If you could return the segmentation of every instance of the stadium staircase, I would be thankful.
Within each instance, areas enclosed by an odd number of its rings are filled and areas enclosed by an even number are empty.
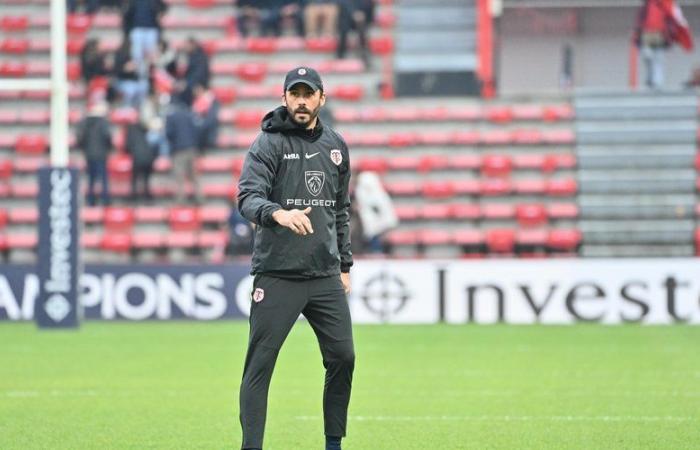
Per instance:
[[[204,200],[200,205],[177,205],[173,198],[170,161],[158,159],[153,184],[156,200],[151,204],[134,204],[128,201],[130,162],[124,151],[123,125],[136,119],[133,111],[114,109],[116,153],[110,158],[109,167],[114,204],[111,208],[82,207],[84,261],[168,260],[216,261],[227,238],[224,225],[246,150],[258,132],[261,115],[279,103],[281,78],[289,68],[302,63],[319,67],[327,87],[337,126],[351,146],[353,169],[378,171],[393,199],[402,224],[386,236],[387,251],[395,257],[438,256],[453,257],[577,255],[579,244],[575,146],[572,106],[566,97],[507,98],[485,101],[472,98],[392,98],[385,69],[392,68],[398,6],[384,0],[378,6],[377,22],[371,33],[372,66],[367,70],[351,50],[349,60],[333,60],[333,42],[304,40],[294,37],[241,39],[235,32],[230,0],[172,0],[164,24],[166,37],[177,45],[193,33],[210,51],[214,90],[223,104],[219,142],[197,160]],[[37,168],[46,161],[49,130],[48,92],[3,92],[0,103],[0,251],[7,262],[35,261]],[[0,16],[0,76],[38,77],[49,74],[48,3],[44,0],[13,0],[4,3]],[[69,18],[70,122],[75,125],[85,111],[85,92],[79,77],[78,54],[86,36],[98,34],[104,48],[115,49],[120,39],[120,20],[114,12],[101,12],[90,22],[80,17]],[[82,165],[80,151],[72,149],[74,164]]]
[[[580,227],[583,233],[582,255],[587,256],[605,257],[612,256],[689,256],[695,254],[693,236],[695,227],[696,175],[695,169],[698,109],[698,101],[695,92],[578,92],[574,98],[577,142],[576,151],[579,164],[579,185]]]
[[[475,0],[447,0],[438,2],[427,0],[398,0],[396,6],[397,15],[396,36],[397,55],[394,59],[394,68],[396,83],[395,91],[398,96],[430,96],[477,95],[480,90],[476,75],[477,67],[477,17]]]

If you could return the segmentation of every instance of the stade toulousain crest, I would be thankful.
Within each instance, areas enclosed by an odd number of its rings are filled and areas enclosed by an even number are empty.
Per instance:
[[[340,165],[342,162],[342,154],[340,150],[336,149],[332,149],[330,152],[330,157],[332,161],[335,165]]]

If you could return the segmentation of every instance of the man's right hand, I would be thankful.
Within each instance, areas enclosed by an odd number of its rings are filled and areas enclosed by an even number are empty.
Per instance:
[[[290,210],[279,209],[272,214],[273,219],[279,224],[290,229],[295,233],[301,235],[313,234],[313,229],[308,215],[311,211],[311,207],[307,207],[305,210],[294,209]]]

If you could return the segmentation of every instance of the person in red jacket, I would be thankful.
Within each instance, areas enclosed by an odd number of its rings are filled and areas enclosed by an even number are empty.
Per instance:
[[[640,9],[634,36],[635,43],[641,50],[646,68],[646,85],[651,88],[658,89],[664,85],[664,51],[676,42],[689,52],[693,47],[692,33],[680,9],[674,0],[645,0],[644,4]]]

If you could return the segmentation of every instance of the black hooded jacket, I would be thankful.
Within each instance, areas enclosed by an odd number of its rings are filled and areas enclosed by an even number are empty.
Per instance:
[[[257,224],[252,267],[252,274],[262,273],[282,278],[303,279],[326,277],[349,271],[353,262],[350,247],[349,212],[350,202],[348,191],[350,175],[349,152],[346,144],[339,134],[319,121],[313,130],[307,130],[294,123],[288,115],[286,108],[282,106],[268,113],[262,121],[262,131],[248,151],[239,182],[238,207],[245,218]],[[289,229],[281,226],[271,216],[277,209],[304,209],[311,206],[309,217],[315,233],[299,236]]]

